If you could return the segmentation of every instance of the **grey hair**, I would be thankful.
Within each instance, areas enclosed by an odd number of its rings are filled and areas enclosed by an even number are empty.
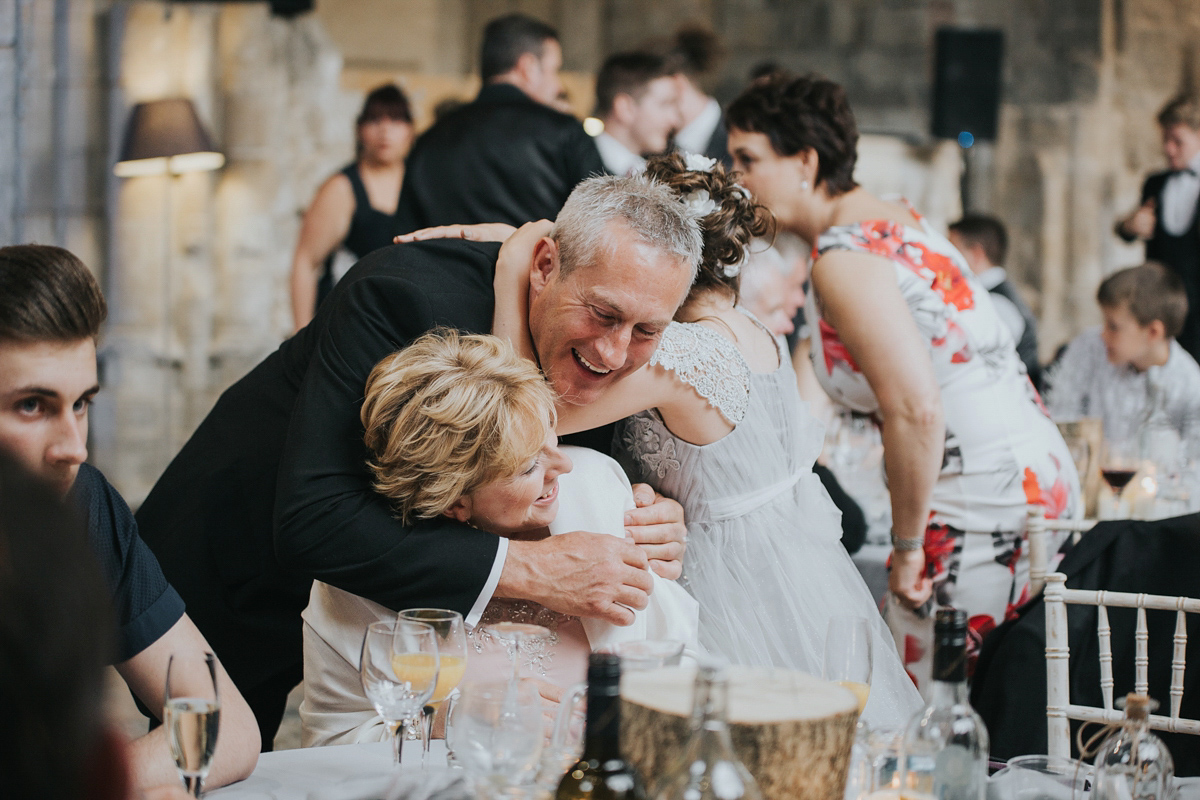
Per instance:
[[[564,277],[580,266],[595,263],[611,243],[607,238],[609,224],[618,221],[628,226],[638,238],[667,255],[687,261],[693,281],[698,271],[703,245],[703,237],[698,218],[689,212],[679,196],[668,186],[645,175],[624,176],[598,176],[584,180],[576,186],[557,217],[552,236],[558,245],[560,274]]]

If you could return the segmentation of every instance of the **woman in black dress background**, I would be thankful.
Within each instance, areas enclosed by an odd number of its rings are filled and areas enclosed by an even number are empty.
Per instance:
[[[332,269],[334,252],[343,246],[357,259],[380,247],[390,244],[395,233],[395,215],[404,173],[404,162],[414,138],[409,100],[397,86],[389,84],[376,88],[368,94],[356,123],[357,159],[323,183],[305,214],[293,262],[290,284],[294,326],[297,331],[311,321],[317,306],[329,292],[337,278]]]

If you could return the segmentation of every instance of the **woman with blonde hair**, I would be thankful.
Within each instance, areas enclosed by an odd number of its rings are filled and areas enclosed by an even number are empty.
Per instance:
[[[489,335],[464,335],[443,328],[380,360],[368,378],[361,414],[376,491],[390,500],[397,516],[409,524],[444,515],[508,538],[534,539],[583,528],[624,537],[623,514],[635,506],[629,481],[614,460],[586,448],[558,447],[555,431],[555,394],[535,365],[516,355],[509,343]],[[493,598],[468,634],[470,650],[464,682],[502,678],[511,673],[506,649],[485,630],[490,623],[508,620],[539,624],[551,630],[551,640],[522,653],[522,661],[542,683],[543,697],[556,701],[560,689],[583,680],[590,650],[617,642],[647,637],[695,640],[695,605],[681,587],[656,575],[651,604],[629,628],[560,614],[529,601]],[[395,618],[395,611],[316,580],[303,615],[305,694],[300,710],[305,746],[385,739],[385,725],[361,691],[356,663],[366,624]]]

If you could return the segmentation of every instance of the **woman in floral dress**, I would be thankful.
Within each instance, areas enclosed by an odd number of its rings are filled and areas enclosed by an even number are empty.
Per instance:
[[[779,226],[814,243],[810,312],[815,316],[812,357],[820,383],[836,402],[876,418],[883,434],[886,472],[892,498],[893,542],[885,615],[907,669],[923,690],[929,681],[933,612],[942,605],[967,610],[976,643],[1028,598],[1028,562],[1023,531],[1026,504],[1041,504],[1048,518],[1078,516],[1080,486],[1070,454],[1028,379],[1010,334],[958,252],[913,210],[874,197],[852,181],[858,131],[844,93],[836,83],[813,77],[778,77],[753,84],[729,107],[730,148],[745,186],[775,214]]]

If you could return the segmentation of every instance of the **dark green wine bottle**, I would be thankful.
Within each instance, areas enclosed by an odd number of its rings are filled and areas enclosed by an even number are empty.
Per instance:
[[[589,658],[588,681],[588,700],[584,751],[581,759],[566,772],[556,791],[556,800],[583,800],[588,797],[600,800],[646,800],[647,795],[641,776],[633,765],[622,757],[619,743],[620,713],[619,683],[620,679],[620,658],[614,654],[594,653]]]

